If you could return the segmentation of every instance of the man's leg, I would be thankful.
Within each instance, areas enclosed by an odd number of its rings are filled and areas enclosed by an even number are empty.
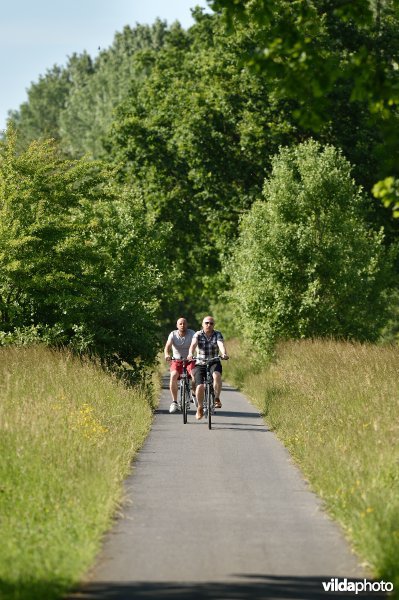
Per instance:
[[[195,372],[196,394],[197,406],[197,410],[196,419],[200,420],[203,416],[203,411],[204,389],[204,384],[202,383],[203,379],[202,370],[200,366],[197,366]]]
[[[170,374],[170,384],[169,386],[173,402],[177,402],[178,386],[178,381],[179,373],[176,371],[171,371]]]
[[[191,395],[192,393],[192,401],[196,400],[196,392],[195,373],[195,367],[189,365],[187,369],[190,377]]]
[[[201,384],[197,386],[196,391],[196,396],[198,404],[198,406],[202,408],[203,407],[204,391],[204,384]]]
[[[197,385],[196,392],[197,408],[196,419],[198,420],[202,418],[203,416],[203,410],[204,390],[204,384],[199,384],[201,385]]]
[[[220,395],[222,387],[222,380],[221,373],[215,370],[213,373],[213,383],[215,395],[215,407],[217,408],[221,408],[222,404],[220,400]]]

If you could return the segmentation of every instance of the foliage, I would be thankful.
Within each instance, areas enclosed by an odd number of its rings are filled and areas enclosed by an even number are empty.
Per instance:
[[[18,132],[17,145],[19,150],[25,149],[33,140],[51,138],[61,140],[60,125],[60,115],[67,105],[73,78],[77,77],[78,72],[92,72],[92,60],[86,52],[81,55],[74,54],[70,57],[66,68],[56,65],[49,69],[44,76],[40,76],[38,82],[33,82],[27,91],[28,99],[20,106],[19,110],[11,111],[8,121]]]
[[[67,160],[61,156],[53,141],[34,142],[22,153],[16,154],[16,135],[11,129],[0,150],[0,315],[3,343],[14,340],[23,329],[28,338],[34,334],[57,343],[71,343],[77,350],[89,350],[109,359],[115,352],[125,360],[152,360],[158,344],[154,336],[159,303],[157,296],[162,280],[163,227],[153,228],[151,222],[143,217],[142,202],[136,192],[118,187],[112,182],[113,173],[101,163],[84,160]]]
[[[138,25],[134,28],[126,26],[121,33],[116,32],[113,44],[107,49],[103,49],[95,59],[91,58],[86,51],[81,54],[75,53],[69,57],[65,66],[55,65],[28,88],[28,99],[15,111],[10,114],[9,121],[18,130],[18,148],[25,148],[32,140],[51,138],[60,140],[64,151],[75,157],[88,153],[96,159],[104,153],[103,142],[112,121],[114,109],[126,96],[132,82],[142,78],[142,69],[137,70],[135,56],[146,49],[161,47],[168,28],[165,23],[158,20],[152,26]]]
[[[40,76],[38,82],[32,83],[27,92],[28,96],[28,100],[20,105],[19,111],[12,111],[9,117],[9,122],[11,121],[19,132],[18,142],[20,147],[25,147],[33,140],[41,137],[59,139],[59,116],[60,112],[65,106],[69,91],[69,84],[67,71],[56,65],[53,68],[48,70],[44,76]]]
[[[93,69],[83,74],[83,80],[73,77],[66,107],[60,114],[60,136],[64,150],[75,157],[87,153],[96,159],[104,155],[104,141],[112,123],[115,109],[126,97],[131,87],[135,81],[139,85],[145,75],[145,71],[137,60],[137,56],[149,49],[159,49],[163,44],[168,32],[166,23],[158,20],[152,26],[136,25],[135,29],[126,25],[121,33],[116,32],[112,46],[107,49],[102,50],[93,62]]]
[[[217,20],[198,11],[195,25],[187,33],[177,26],[170,34],[162,50],[146,54],[145,60],[152,65],[147,78],[133,87],[126,101],[118,109],[109,143],[111,153],[120,169],[121,178],[139,185],[146,199],[146,209],[159,221],[172,223],[170,257],[182,279],[174,290],[175,304],[188,304],[195,314],[205,310],[217,299],[223,286],[221,264],[229,253],[231,241],[235,238],[240,214],[249,207],[261,189],[268,163],[268,154],[288,139],[289,124],[280,124],[286,112],[283,107],[270,99],[266,81],[237,66],[244,48],[252,43],[244,34],[231,41],[227,41]]]
[[[399,180],[392,177],[388,177],[374,185],[373,192],[376,198],[380,198],[386,207],[391,207],[395,218],[399,217]]]
[[[373,190],[378,199],[383,191],[384,199],[394,205],[395,199],[385,178],[389,172],[392,178],[397,177],[399,170],[397,156],[399,88],[397,73],[399,62],[399,37],[398,33],[399,5],[397,0],[313,0],[306,2],[293,2],[289,0],[214,0],[210,1],[211,7],[224,14],[231,33],[237,27],[244,26],[255,34],[258,42],[255,49],[243,57],[244,63],[259,71],[265,71],[276,80],[276,92],[279,96],[293,99],[297,105],[293,113],[300,122],[318,131],[332,125],[331,116],[336,114],[337,91],[344,88],[348,105],[354,105],[356,111],[366,109],[370,123],[375,128],[372,137],[377,145],[371,152],[379,154],[380,169],[371,168],[375,180],[368,183],[369,190],[378,178],[382,179]],[[344,104],[339,102],[339,113],[345,112]],[[348,157],[357,164],[357,158],[351,157],[349,152]],[[332,139],[324,141],[335,143]]]
[[[364,201],[361,191],[352,180],[350,164],[333,146],[323,147],[311,140],[296,147],[281,149],[280,154],[274,158],[272,175],[265,183],[263,201],[256,202],[242,221],[241,233],[230,269],[233,288],[232,297],[245,333],[262,350],[269,349],[276,339],[321,336],[335,336],[363,340],[377,338],[380,328],[384,323],[386,303],[385,292],[390,283],[392,258],[383,245],[383,234],[367,228],[362,217]]]
[[[281,144],[288,145],[307,138],[310,134],[294,119],[299,105],[295,99],[281,93],[279,76],[266,70],[250,70],[242,61],[242,57],[253,55],[265,33],[261,26],[237,24],[233,32],[227,35],[219,16],[204,15],[199,10],[195,15],[196,23],[187,33],[177,29],[160,51],[146,55],[146,63],[151,62],[151,69],[141,84],[133,87],[126,101],[117,111],[109,147],[114,159],[121,169],[121,177],[139,185],[145,195],[147,209],[161,222],[166,221],[172,223],[171,258],[182,277],[175,292],[179,305],[189,305],[196,315],[210,304],[217,304],[226,284],[221,267],[228,257],[236,236],[239,219],[258,196],[264,179],[270,172],[270,158]],[[328,99],[318,97],[317,104],[326,108],[326,118],[316,135],[322,143],[332,143],[343,150],[354,166],[355,176],[367,189],[371,188],[376,173],[382,173],[387,156],[384,152],[382,134],[384,118],[379,114],[374,115],[363,98],[350,103],[351,90],[350,81],[344,79],[331,90]],[[397,232],[385,210],[369,199],[363,206],[364,215],[373,226],[385,226],[391,243]],[[323,38],[326,53],[334,53],[339,42],[332,34]],[[310,104],[310,114],[316,114],[318,108]]]
[[[192,322],[212,305],[228,321],[224,292],[227,284],[222,265],[229,259],[238,231],[240,218],[260,195],[264,180],[271,172],[271,158],[281,146],[296,145],[313,135],[321,144],[337,146],[353,166],[353,177],[367,192],[377,179],[396,172],[397,114],[395,104],[385,99],[379,105],[372,86],[374,76],[384,82],[383,93],[394,90],[394,64],[399,51],[398,20],[392,1],[377,1],[372,11],[364,4],[364,15],[356,3],[317,0],[298,2],[256,0],[230,3],[220,14],[204,14],[200,8],[194,11],[195,24],[186,32],[178,23],[168,27],[158,20],[153,26],[124,27],[109,49],[103,49],[94,60],[87,55],[73,55],[63,73],[67,86],[57,101],[55,136],[66,155],[99,157],[114,164],[118,181],[134,188],[142,199],[145,218],[156,228],[167,226],[169,232],[164,256],[173,275],[173,284],[160,295],[162,323],[173,321],[183,312]],[[372,229],[384,228],[386,245],[394,243],[399,228],[390,211],[367,194],[360,210]],[[45,98],[51,99],[52,79],[46,77],[29,101],[32,114],[44,116]],[[40,130],[38,117],[33,125],[21,118],[17,125],[25,140]],[[230,30],[226,30],[224,15],[232,16]],[[232,15],[242,7],[239,19]],[[386,201],[389,194],[380,187]],[[379,73],[372,71],[378,62]]]
[[[300,99],[300,118],[315,127],[326,118],[326,106],[322,100],[325,95],[330,93],[336,84],[345,81],[351,83],[350,101],[367,100],[372,111],[383,111],[388,115],[399,101],[399,89],[395,72],[399,55],[399,38],[397,32],[398,5],[396,0],[359,0],[355,2],[346,0],[313,0],[306,2],[286,0],[237,0],[233,2],[226,0],[214,0],[209,3],[214,9],[223,11],[231,28],[239,21],[258,33],[258,46],[245,60],[258,69],[265,69],[279,79],[278,87],[282,96]],[[312,111],[306,111],[306,102],[317,97],[318,103],[312,102]]]

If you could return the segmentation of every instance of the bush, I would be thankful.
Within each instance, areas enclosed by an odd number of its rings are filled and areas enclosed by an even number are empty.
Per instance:
[[[230,267],[230,274],[233,286],[232,301],[244,330],[244,334],[262,349],[269,348],[277,338],[297,338],[319,336],[332,336],[362,340],[375,340],[386,317],[386,291],[391,282],[392,256],[383,248],[383,231],[377,232],[368,229],[364,221],[364,196],[351,177],[351,167],[339,150],[331,146],[322,147],[312,139],[296,147],[281,149],[280,154],[274,157],[272,174],[264,187],[264,200],[257,201],[242,220],[240,235]]]
[[[161,226],[154,227],[146,216],[141,198],[135,191],[115,186],[113,172],[99,161],[64,159],[53,141],[34,142],[21,155],[16,153],[16,135],[10,130],[0,149],[0,331],[0,343],[17,341],[25,343],[34,337],[56,345],[65,344],[81,352],[94,352],[107,360],[115,358],[141,363],[153,360],[157,350],[156,337],[160,290],[164,281],[163,252],[165,229]]]

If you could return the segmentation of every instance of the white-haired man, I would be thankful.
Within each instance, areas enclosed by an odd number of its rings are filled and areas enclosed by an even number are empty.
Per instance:
[[[196,419],[200,420],[203,416],[204,380],[206,370],[205,364],[200,364],[202,360],[213,358],[219,355],[224,359],[228,358],[222,333],[214,329],[215,321],[213,317],[207,315],[202,322],[202,329],[194,334],[191,345],[188,352],[188,360],[192,359],[195,350],[197,349],[197,363],[194,371],[194,375],[196,387],[197,410]],[[222,386],[222,366],[219,361],[211,365],[210,369],[213,376],[213,381],[215,396],[215,408],[221,408],[220,394]]]

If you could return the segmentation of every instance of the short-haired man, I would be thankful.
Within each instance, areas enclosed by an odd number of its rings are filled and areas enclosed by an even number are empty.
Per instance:
[[[182,317],[177,320],[177,329],[170,332],[164,350],[165,361],[171,362],[170,369],[170,383],[169,385],[172,398],[172,402],[170,406],[169,413],[175,413],[178,409],[177,397],[178,391],[178,380],[183,370],[182,363],[172,359],[170,355],[171,349],[173,358],[180,359],[186,359],[195,331],[187,328],[187,320]],[[190,376],[195,365],[193,361],[192,363],[187,365],[187,370]]]
[[[202,322],[202,329],[194,334],[191,345],[188,352],[188,359],[191,359],[195,350],[197,349],[197,363],[194,372],[196,387],[197,410],[196,419],[200,420],[203,416],[204,382],[204,378],[206,373],[206,366],[201,364],[201,360],[213,358],[219,355],[224,359],[228,358],[222,333],[214,329],[215,321],[213,317],[207,315]],[[221,408],[220,394],[222,385],[222,366],[220,362],[216,362],[209,368],[213,376],[213,381],[215,396],[215,408]]]

